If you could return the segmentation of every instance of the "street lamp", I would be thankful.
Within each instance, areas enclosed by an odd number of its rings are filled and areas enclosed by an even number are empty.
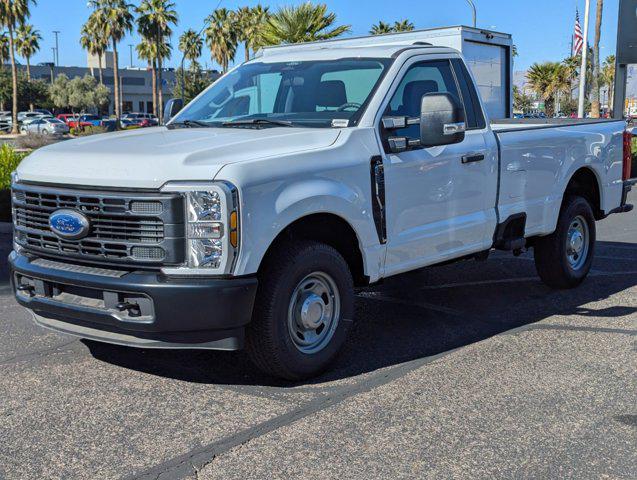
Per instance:
[[[55,36],[55,55],[54,61],[56,64],[56,66],[59,66],[59,52],[58,35],[62,32],[58,31],[53,31],[53,32]]]
[[[470,6],[472,10],[473,22],[473,27],[475,28],[477,24],[477,17],[476,8],[474,3],[473,0],[466,0],[467,2]]]

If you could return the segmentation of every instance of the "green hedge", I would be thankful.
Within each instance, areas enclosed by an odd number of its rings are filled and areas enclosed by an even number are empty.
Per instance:
[[[26,155],[26,153],[17,152],[10,146],[4,143],[0,148],[0,190],[6,190],[10,189],[11,181],[11,174],[17,167],[22,160]]]

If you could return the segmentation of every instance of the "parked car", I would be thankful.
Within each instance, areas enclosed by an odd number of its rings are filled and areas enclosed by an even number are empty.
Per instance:
[[[58,114],[56,118],[62,121],[68,125],[69,121],[73,121],[79,118],[79,114],[73,114],[66,113],[64,114]]]
[[[85,114],[80,116],[79,121],[81,126],[101,126],[102,124],[102,117],[97,115],[91,114]]]
[[[23,124],[23,123],[31,121],[37,118],[41,118],[43,116],[41,113],[37,112],[25,111],[21,111],[23,112],[18,112],[17,117],[18,123]]]
[[[128,126],[147,127],[154,126],[158,126],[159,122],[158,118],[153,114],[143,113],[129,113],[121,117],[123,121],[125,121]]]
[[[33,111],[41,114],[48,117],[53,117],[53,113],[48,110],[44,109],[34,109]]]
[[[120,119],[120,123],[123,129],[132,129],[141,128],[142,126],[140,121],[136,118],[133,118],[123,117]]]
[[[63,121],[52,117],[46,117],[42,118],[36,119],[22,126],[23,131],[27,133],[34,133],[46,135],[61,135],[68,134],[70,129]]]
[[[633,209],[626,201],[630,187],[630,135],[623,120],[508,119],[491,122],[463,56],[455,49],[424,44],[415,32],[370,38],[335,40],[324,45],[313,43],[265,48],[259,56],[224,75],[162,127],[60,143],[37,150],[20,163],[13,184],[15,249],[8,258],[16,301],[31,310],[38,325],[92,340],[139,347],[237,350],[245,346],[254,363],[268,374],[296,381],[323,372],[344,345],[353,325],[355,290],[402,273],[469,258],[486,259],[494,249],[518,253],[533,247],[537,274],[549,286],[560,289],[577,287],[588,275],[594,258],[596,220]],[[488,33],[476,31],[473,39],[488,42]]]

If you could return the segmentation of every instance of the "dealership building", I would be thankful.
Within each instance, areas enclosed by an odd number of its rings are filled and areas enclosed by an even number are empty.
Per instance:
[[[147,68],[133,68],[123,65],[121,53],[120,60],[119,77],[121,88],[122,112],[140,112],[153,113],[152,83],[152,71]],[[31,72],[32,78],[42,80],[49,83],[58,75],[63,74],[70,78],[89,74],[99,79],[98,57],[88,55],[86,67],[77,67],[55,66],[51,63],[47,63],[31,66]],[[114,87],[113,58],[112,52],[107,52],[102,61],[102,67],[103,82],[111,91],[108,105],[102,113],[114,114]],[[164,103],[172,97],[173,88],[175,84],[176,71],[172,69],[164,69],[162,73],[162,87]],[[213,79],[218,78],[219,72],[211,71]],[[27,66],[19,66],[24,70]]]

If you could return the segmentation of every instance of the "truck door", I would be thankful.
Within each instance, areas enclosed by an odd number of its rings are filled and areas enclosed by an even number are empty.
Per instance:
[[[385,151],[384,164],[385,174],[387,243],[386,276],[490,248],[495,225],[495,202],[497,183],[497,150],[493,136],[488,129],[472,84],[467,85],[468,73],[453,67],[449,59],[408,62],[402,70],[402,76],[384,111],[384,115],[418,117],[422,95],[435,92],[448,92],[463,100],[466,109],[467,129],[464,141],[451,145],[410,150],[398,154]],[[413,125],[390,134],[419,139],[419,125]]]

